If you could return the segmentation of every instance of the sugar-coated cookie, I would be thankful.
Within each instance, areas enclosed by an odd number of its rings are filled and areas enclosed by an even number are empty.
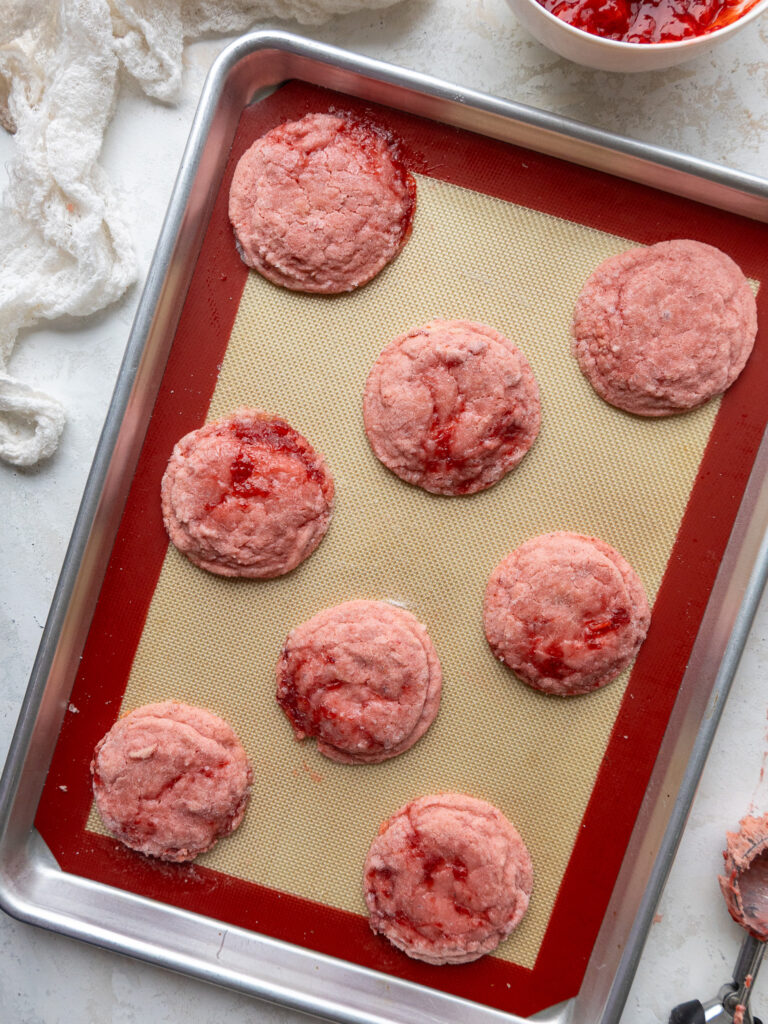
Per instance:
[[[319,751],[330,759],[347,763],[370,763],[386,760],[409,749],[427,730],[438,712],[443,678],[438,657],[425,627],[409,612],[384,602],[359,600],[328,608],[291,630],[277,665],[277,700],[293,726],[297,740],[315,736]]]
[[[485,634],[494,654],[531,686],[545,692],[564,696],[589,692],[609,683],[632,661],[647,633],[651,614],[640,578],[619,552],[599,539],[569,532],[556,532],[532,538],[505,557],[493,571],[487,586],[484,605]]]
[[[403,806],[385,822],[371,846],[364,866],[364,893],[373,932],[381,934],[410,957],[435,965],[468,963],[493,950],[518,926],[528,906],[533,884],[533,871],[530,855],[518,831],[496,807],[482,800],[455,792],[421,797]]]
[[[713,246],[693,240],[673,240],[645,247],[638,247],[607,259],[588,278],[576,303],[573,321],[573,350],[582,371],[596,392],[607,402],[629,412],[648,417],[666,416],[695,407],[727,389],[741,373],[751,352],[757,332],[756,302],[743,272],[731,258]]]
[[[119,840],[132,849],[163,860],[177,862],[189,861],[212,847],[219,838],[231,834],[243,819],[254,774],[241,744],[229,724],[206,709],[169,701],[141,707],[120,718],[97,744],[91,764],[93,790],[97,808],[106,828]]]
[[[410,232],[416,195],[414,177],[402,166],[388,137],[372,126],[351,117],[312,113],[298,120],[279,125],[257,140],[240,159],[234,173],[229,200],[229,215],[242,259],[269,280],[288,289],[314,293],[338,293],[353,290],[373,278],[398,254]]]
[[[162,481],[161,496],[163,517],[169,537],[178,550],[196,565],[218,575],[263,578],[278,577],[292,570],[315,550],[329,527],[335,486],[324,459],[305,438],[280,418],[252,409],[243,408],[184,436],[175,446]]]
[[[436,494],[466,495],[491,487],[520,462],[535,440],[540,426],[539,390],[527,359],[518,347],[490,326],[461,320],[434,320],[395,339],[379,355],[368,377],[364,394],[364,425],[375,456],[400,478]]]

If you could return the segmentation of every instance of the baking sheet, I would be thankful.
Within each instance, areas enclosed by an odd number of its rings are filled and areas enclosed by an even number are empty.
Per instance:
[[[134,485],[141,507],[128,505],[72,701],[79,755],[63,741],[64,772],[52,772],[37,820],[42,834],[67,867],[100,832],[93,813],[83,833],[89,750],[121,709],[168,697],[206,705],[231,720],[254,762],[258,779],[245,827],[191,867],[172,871],[137,858],[126,886],[150,872],[161,873],[169,902],[188,874],[210,871],[245,884],[256,925],[264,903],[289,894],[303,901],[291,916],[303,922],[310,904],[323,932],[304,928],[304,944],[514,1012],[531,1013],[577,992],[684,665],[667,662],[667,647],[691,645],[715,572],[697,576],[693,563],[717,567],[719,540],[695,518],[736,481],[742,487],[763,423],[762,407],[730,421],[717,400],[685,416],[649,421],[626,415],[600,401],[582,378],[569,352],[569,320],[578,288],[597,263],[648,233],[647,211],[629,238],[604,229],[634,207],[633,185],[616,186],[614,212],[601,203],[602,226],[563,215],[561,199],[573,186],[573,168],[539,157],[534,178],[540,188],[543,165],[556,186],[532,208],[517,201],[521,179],[530,181],[532,155],[496,153],[506,171],[503,200],[444,180],[445,170],[468,165],[482,179],[482,141],[399,117],[394,128],[425,172],[440,154],[439,178],[422,173],[414,233],[402,255],[368,287],[333,299],[284,292],[234,263],[226,214],[227,174],[187,304],[196,328],[192,336],[182,320]],[[531,454],[502,483],[478,496],[447,500],[405,485],[375,461],[362,434],[360,402],[365,377],[378,352],[392,337],[435,316],[478,319],[517,340],[531,361],[542,391],[543,428]],[[517,824],[530,848],[536,871],[535,898],[522,926],[492,958],[472,967],[432,969],[412,962],[365,932],[359,876],[366,849],[381,820],[409,798],[450,788],[491,799]],[[157,506],[159,475],[178,435],[243,403],[283,414],[325,452],[337,481],[337,507],[331,533],[311,559],[286,578],[259,583],[225,580],[201,573],[167,546]],[[481,632],[482,595],[490,568],[525,538],[555,528],[595,534],[615,545],[636,566],[653,602],[666,575],[667,606],[658,611],[634,673],[603,690],[572,701],[552,700],[521,685],[491,656]],[[360,596],[401,602],[428,624],[445,669],[446,685],[439,720],[413,751],[381,766],[331,765],[310,747],[298,747],[274,701],[273,668],[287,631],[322,607]],[[294,84],[244,114],[230,163],[266,126],[309,109],[359,109],[350,99]],[[697,236],[734,251],[733,227],[711,211],[700,213]],[[231,333],[217,315],[201,322],[194,311],[218,289],[236,308]],[[723,405],[737,411],[749,389],[768,384],[759,354]],[[128,647],[105,684],[106,644],[119,627]],[[189,408],[185,381],[201,371],[211,387]],[[721,443],[716,476],[702,466],[715,426]],[[267,933],[295,940],[296,921],[284,921]],[[745,453],[740,463],[726,445],[735,425]],[[85,870],[91,877],[113,880],[97,856]],[[658,217],[653,240],[675,236],[674,228]],[[365,114],[392,128],[392,113],[365,108]],[[109,704],[106,715],[93,699],[96,683]],[[340,937],[353,920],[357,950]],[[589,924],[576,930],[564,924],[575,912]],[[679,531],[688,507],[695,526]],[[126,599],[139,606],[127,625]],[[744,267],[750,245],[733,254]],[[232,920],[232,908],[218,906],[222,920]]]
[[[495,955],[532,969],[630,676],[577,701],[553,700],[521,684],[492,655],[483,634],[480,612],[489,571],[511,549],[536,534],[565,528],[607,539],[624,553],[640,573],[653,603],[718,409],[719,399],[687,416],[652,422],[625,416],[597,399],[568,352],[569,322],[575,297],[589,271],[606,256],[628,247],[627,241],[419,175],[417,225],[402,257],[368,289],[329,301],[277,289],[255,273],[248,276],[206,419],[216,419],[245,404],[282,414],[326,454],[337,484],[332,533],[300,571],[272,582],[244,583],[202,573],[169,546],[131,670],[120,711],[170,698],[213,708],[233,724],[255,763],[257,777],[252,810],[234,838],[198,860],[208,868],[362,915],[361,864],[382,820],[405,802],[422,793],[457,789],[490,799],[521,828],[536,865],[536,895],[522,925]],[[487,321],[523,345],[541,387],[544,426],[532,453],[507,480],[478,496],[448,500],[407,485],[381,467],[370,451],[361,426],[361,395],[368,371],[386,340],[433,315]],[[446,675],[439,720],[412,752],[382,765],[350,766],[331,764],[308,743],[298,746],[275,700],[275,665],[288,631],[320,609],[355,598],[387,599],[407,608],[428,624]],[[543,286],[538,256],[544,250],[556,271]],[[93,810],[87,827],[97,830],[99,817]]]

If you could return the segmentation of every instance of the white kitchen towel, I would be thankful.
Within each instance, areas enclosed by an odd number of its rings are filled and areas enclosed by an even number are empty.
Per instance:
[[[116,102],[118,66],[122,64],[149,96],[169,102],[179,92],[183,41],[206,32],[238,32],[267,17],[292,18],[306,24],[320,23],[331,16],[356,9],[385,7],[395,0],[0,0],[0,123],[15,133],[15,154],[9,168],[9,184],[0,204],[0,458],[19,466],[30,466],[55,452],[65,420],[62,404],[8,373],[8,364],[19,333],[43,319],[91,314],[119,298],[136,275],[130,224],[98,162],[103,136]]]

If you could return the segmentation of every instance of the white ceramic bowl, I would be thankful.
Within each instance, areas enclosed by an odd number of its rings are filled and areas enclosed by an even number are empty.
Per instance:
[[[522,25],[540,42],[562,56],[582,65],[601,70],[627,72],[651,71],[671,67],[707,52],[751,22],[768,8],[768,0],[760,0],[742,16],[729,24],[713,32],[675,42],[645,44],[621,42],[603,38],[573,27],[547,11],[535,0],[506,0]],[[745,0],[744,6],[748,6],[749,0]]]

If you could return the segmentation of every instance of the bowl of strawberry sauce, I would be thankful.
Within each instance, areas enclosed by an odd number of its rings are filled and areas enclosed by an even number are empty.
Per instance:
[[[510,7],[527,30],[542,43],[559,54],[578,63],[601,70],[631,72],[656,70],[673,66],[705,53],[759,16],[768,6],[768,0],[508,0]]]

